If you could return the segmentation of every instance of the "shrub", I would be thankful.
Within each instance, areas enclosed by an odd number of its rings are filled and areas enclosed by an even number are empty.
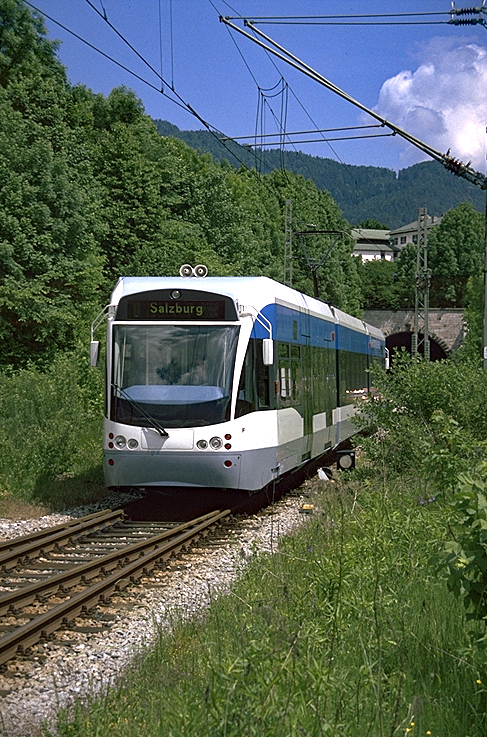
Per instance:
[[[0,374],[0,444],[2,448],[0,459],[0,491],[28,500],[37,499],[46,502],[52,501],[54,489],[60,482],[82,477],[87,482],[101,483],[101,451],[102,379],[100,372],[90,370],[87,356],[80,352],[69,354],[59,354],[51,366],[43,372],[36,367]],[[56,505],[65,506],[76,501],[68,496],[64,502],[57,500]]]

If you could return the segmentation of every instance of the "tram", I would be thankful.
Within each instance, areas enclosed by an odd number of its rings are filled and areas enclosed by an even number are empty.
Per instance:
[[[357,431],[352,421],[358,400],[372,392],[370,369],[374,363],[385,365],[386,349],[382,331],[325,303],[265,277],[205,277],[206,267],[182,267],[180,277],[123,277],[118,281],[108,306],[92,325],[91,364],[98,363],[99,341],[93,340],[93,333],[107,317],[106,392],[103,449],[105,481],[109,488],[171,486],[231,489],[255,491],[317,459]]]

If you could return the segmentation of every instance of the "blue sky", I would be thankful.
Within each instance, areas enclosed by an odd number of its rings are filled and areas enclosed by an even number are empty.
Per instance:
[[[359,109],[266,52],[219,21],[219,14],[253,19],[257,16],[336,15],[349,16],[348,23],[304,24],[265,24],[257,27],[356,100],[441,151],[450,153],[485,174],[487,107],[487,26],[448,26],[451,0],[234,0],[89,0],[62,0],[33,0],[33,5],[153,85],[145,84],[46,18],[49,37],[60,40],[59,58],[66,67],[69,80],[105,94],[120,84],[132,88],[152,117],[168,120],[182,129],[200,129],[203,125],[185,108],[172,103],[170,89],[161,95],[159,78],[124,42],[106,22],[97,9],[138,52],[203,119],[228,136],[253,136],[256,132],[271,134],[282,128],[288,132],[358,126],[373,122]],[[381,166],[397,170],[428,158],[409,144],[396,137],[297,144],[298,148],[312,155],[330,158],[350,164]],[[382,19],[384,25],[369,24],[374,18],[350,18],[374,13],[410,15]],[[353,134],[343,132],[322,134],[329,138]],[[294,137],[296,141],[320,137],[307,134]],[[456,8],[472,6],[455,1]],[[381,131],[356,131],[354,135]],[[480,16],[487,22],[487,12]]]

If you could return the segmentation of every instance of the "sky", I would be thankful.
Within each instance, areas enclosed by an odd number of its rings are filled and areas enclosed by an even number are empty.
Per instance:
[[[69,81],[108,95],[113,88],[123,85],[133,90],[152,118],[166,120],[186,131],[205,128],[192,110],[209,125],[229,137],[249,137],[238,142],[255,143],[255,136],[285,131],[297,150],[349,164],[386,167],[398,171],[430,157],[398,136],[383,136],[387,129],[372,128],[330,132],[331,128],[349,128],[377,123],[366,112],[311,79],[221,22],[219,16],[232,16],[234,25],[244,28],[240,18],[254,19],[264,16],[346,16],[317,22],[258,23],[257,28],[364,106],[438,150],[451,155],[485,174],[487,142],[487,12],[462,18],[483,18],[485,25],[454,26],[448,23],[452,0],[274,0],[33,0],[32,4],[44,15],[49,37],[60,41],[58,56],[66,68]],[[456,8],[472,7],[472,3],[455,2]],[[350,136],[362,136],[353,140],[330,140]],[[328,129],[327,133],[292,134]],[[371,17],[376,12],[390,17]]]

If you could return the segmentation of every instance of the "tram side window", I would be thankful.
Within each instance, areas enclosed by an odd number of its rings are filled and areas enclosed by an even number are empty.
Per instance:
[[[355,401],[359,392],[367,391],[368,386],[367,363],[367,358],[366,354],[345,351],[341,351],[339,359],[340,375],[340,405],[351,404]]]
[[[279,407],[299,406],[301,403],[301,385],[302,381],[301,374],[301,351],[300,346],[279,343],[278,352],[279,394]]]
[[[257,403],[259,409],[270,409],[269,372],[269,366],[265,366],[263,363],[263,340],[259,340],[254,342],[255,350],[255,362],[254,360],[257,395]]]
[[[324,358],[325,360],[325,350],[320,347],[312,347],[312,354],[313,396],[313,410],[314,414],[319,414],[325,410],[325,396],[326,380]]]
[[[245,357],[239,384],[236,406],[235,416],[239,417],[259,409],[268,409],[270,406],[269,398],[270,394],[269,389],[269,367],[263,365],[262,344],[262,340],[250,340]]]

